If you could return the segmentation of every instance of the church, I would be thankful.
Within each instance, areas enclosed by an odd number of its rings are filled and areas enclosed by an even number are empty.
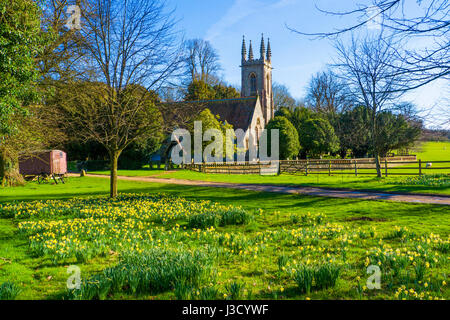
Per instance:
[[[266,47],[263,35],[260,44],[259,58],[256,59],[253,52],[252,42],[250,41],[248,49],[244,37],[242,42],[241,61],[241,97],[232,99],[173,102],[166,104],[172,106],[163,112],[163,118],[168,123],[174,123],[175,128],[188,117],[183,116],[193,110],[198,113],[205,109],[209,109],[211,113],[219,117],[221,121],[226,121],[233,126],[234,130],[241,129],[245,132],[244,141],[244,146],[248,150],[251,143],[250,136],[254,137],[253,145],[258,145],[259,139],[265,127],[274,116],[274,107],[272,87],[272,72],[271,57],[272,55],[269,38]],[[162,157],[167,161],[169,158],[170,150],[177,142],[171,140],[169,136],[166,142],[160,150],[152,157],[153,161],[159,161]],[[158,159],[154,159],[157,155]]]
[[[226,121],[233,126],[234,129],[241,129],[247,132],[246,137],[246,147],[248,147],[249,132],[251,131],[253,136],[259,138],[262,131],[270,120],[274,117],[274,108],[272,86],[272,77],[271,54],[270,42],[269,38],[266,49],[264,38],[262,35],[260,46],[259,58],[255,59],[253,51],[252,42],[250,42],[247,55],[247,46],[244,38],[242,42],[241,61],[241,98],[202,101],[203,107],[209,109],[214,115],[218,115],[221,121]]]

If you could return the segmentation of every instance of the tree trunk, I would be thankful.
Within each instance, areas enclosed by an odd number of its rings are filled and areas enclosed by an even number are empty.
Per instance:
[[[110,152],[110,165],[111,163],[110,170],[110,197],[113,198],[117,197],[118,194],[117,189],[117,175],[118,163],[118,159],[120,155],[120,151],[119,150],[115,150]]]
[[[378,152],[375,151],[375,155],[374,153],[376,166],[377,177],[382,177],[380,161],[380,157],[378,153]]]
[[[9,186],[24,185],[24,178],[20,175],[18,165],[18,158],[12,155],[4,148],[0,148],[0,186]]]
[[[377,117],[376,108],[373,108],[372,123],[372,142],[373,152],[375,160],[377,177],[381,178],[382,177],[379,154],[377,146]]]
[[[376,119],[376,115],[375,118],[373,121],[372,141],[373,155],[375,159],[375,165],[377,172],[377,177],[380,178],[381,178],[381,170],[380,159],[380,155],[378,151],[377,144],[377,134]]]

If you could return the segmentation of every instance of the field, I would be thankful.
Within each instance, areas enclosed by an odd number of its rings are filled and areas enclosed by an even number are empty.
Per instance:
[[[72,178],[64,185],[39,185],[30,183],[23,187],[0,189],[0,299],[301,299],[450,299],[448,283],[450,251],[449,209],[445,206],[327,198],[127,181],[119,181],[120,198],[113,201],[107,199],[108,179],[86,177]],[[68,268],[71,264],[81,268],[81,290],[67,290]],[[368,266],[379,266],[381,271],[381,289],[370,289],[366,283]]]

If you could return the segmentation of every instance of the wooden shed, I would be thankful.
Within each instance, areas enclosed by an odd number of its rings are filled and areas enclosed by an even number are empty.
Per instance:
[[[28,157],[24,159],[19,159],[19,168],[20,174],[25,175],[38,175],[43,174],[54,175],[62,175],[67,173],[67,160],[66,153],[62,151],[58,150],[47,150],[38,152],[32,157]]]

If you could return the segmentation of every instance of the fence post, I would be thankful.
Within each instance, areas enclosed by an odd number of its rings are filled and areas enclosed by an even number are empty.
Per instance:
[[[385,177],[389,176],[388,175],[388,171],[387,160],[385,157]]]
[[[420,160],[419,158],[419,176],[423,175],[422,174],[422,173],[421,158]]]
[[[355,158],[354,162],[355,172],[355,176],[357,176],[358,175],[357,170],[357,161]]]
[[[306,159],[306,160],[305,175],[308,176],[308,159]]]
[[[329,173],[328,171],[330,177],[331,175],[331,160],[329,160],[328,169]]]

